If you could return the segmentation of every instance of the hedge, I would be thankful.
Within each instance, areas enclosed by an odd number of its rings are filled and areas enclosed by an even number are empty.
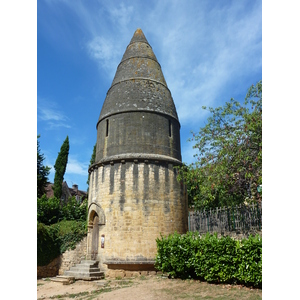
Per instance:
[[[262,240],[259,235],[251,236],[247,239],[239,241],[229,237],[224,237],[218,238],[216,234],[206,234],[205,236],[199,237],[198,233],[190,232],[184,235],[174,234],[156,239],[157,247],[157,252],[155,266],[157,270],[168,273],[172,277],[185,279],[190,278],[198,278],[208,282],[221,283],[238,283],[258,287],[262,287]]]

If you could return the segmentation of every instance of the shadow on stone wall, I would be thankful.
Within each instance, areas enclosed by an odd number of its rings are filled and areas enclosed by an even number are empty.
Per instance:
[[[58,275],[63,275],[65,271],[70,269],[70,268],[76,264],[79,264],[82,259],[85,259],[86,255],[86,253],[87,237],[85,237],[77,244],[75,249],[73,250],[68,250],[64,253],[45,266],[37,266],[37,279],[45,278],[50,277],[54,277]]]

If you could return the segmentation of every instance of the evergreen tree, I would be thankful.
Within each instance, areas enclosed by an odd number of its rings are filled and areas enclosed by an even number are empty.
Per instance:
[[[60,199],[62,194],[62,185],[67,164],[68,160],[69,150],[69,140],[68,135],[62,145],[54,166],[55,170],[55,174],[53,190],[54,190],[54,196],[59,199]]]
[[[40,149],[39,140],[38,140],[37,141],[37,197],[42,197],[45,192],[45,187],[48,181],[48,177],[51,168],[43,165],[43,162],[45,158],[43,154],[40,153]],[[40,137],[38,134],[37,139],[41,138]]]
[[[95,143],[93,150],[92,157],[91,155],[90,163],[89,167],[95,163],[96,151],[96,145]],[[88,173],[88,178],[87,183],[89,187],[89,185],[90,173],[89,175]]]

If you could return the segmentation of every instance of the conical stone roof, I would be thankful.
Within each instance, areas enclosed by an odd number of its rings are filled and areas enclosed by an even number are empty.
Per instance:
[[[169,90],[160,66],[154,53],[144,34],[141,29],[137,29],[134,34],[128,46],[118,67],[111,86],[107,93],[97,124],[103,119],[109,116],[123,112],[136,111],[143,111],[154,112],[167,115],[175,119],[179,122],[175,106],[170,90]]]

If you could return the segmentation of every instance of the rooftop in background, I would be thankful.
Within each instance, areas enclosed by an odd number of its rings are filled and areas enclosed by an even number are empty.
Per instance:
[[[62,185],[62,200],[65,201],[71,197],[75,196],[76,200],[82,202],[86,197],[87,199],[87,192],[83,191],[78,189],[78,185],[77,184],[73,184],[72,188],[68,187],[68,186],[65,180]],[[55,197],[54,196],[54,192],[52,188],[55,185],[52,183],[48,183],[48,184],[45,189],[47,198]]]

